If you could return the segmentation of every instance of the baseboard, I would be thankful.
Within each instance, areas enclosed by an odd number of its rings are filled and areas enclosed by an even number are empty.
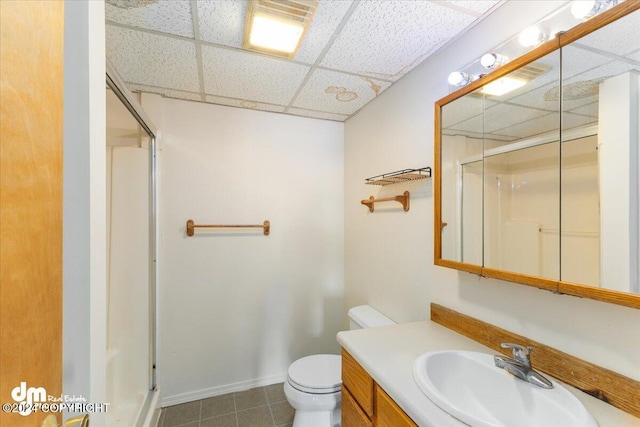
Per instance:
[[[164,396],[162,399],[161,407],[166,407],[198,400],[234,392],[244,391],[252,388],[270,385],[286,381],[286,373],[282,374],[274,375],[230,384],[208,388],[192,392],[179,394],[171,396]]]
[[[155,389],[153,396],[142,425],[144,427],[156,427],[160,416],[160,396],[161,394],[159,389]]]

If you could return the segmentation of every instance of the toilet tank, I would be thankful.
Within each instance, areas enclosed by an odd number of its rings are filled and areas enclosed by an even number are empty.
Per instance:
[[[396,323],[369,305],[362,305],[360,306],[352,307],[348,312],[350,326],[350,330],[367,328],[394,324]]]

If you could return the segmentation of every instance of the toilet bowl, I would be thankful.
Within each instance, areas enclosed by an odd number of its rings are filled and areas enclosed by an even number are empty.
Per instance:
[[[319,354],[304,357],[293,362],[288,369],[286,382],[284,384],[284,393],[290,405],[296,410],[294,419],[293,427],[339,427],[341,423],[341,355]],[[353,307],[349,311],[350,329],[357,329],[394,324],[394,322],[368,305]]]

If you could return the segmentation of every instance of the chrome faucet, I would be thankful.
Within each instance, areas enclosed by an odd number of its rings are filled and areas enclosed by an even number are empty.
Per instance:
[[[501,343],[501,348],[511,348],[513,352],[513,359],[502,355],[494,355],[494,362],[495,366],[503,369],[515,376],[523,380],[544,388],[550,389],[554,387],[551,382],[531,367],[531,363],[529,355],[533,351],[533,347],[525,347],[517,344],[509,343]]]

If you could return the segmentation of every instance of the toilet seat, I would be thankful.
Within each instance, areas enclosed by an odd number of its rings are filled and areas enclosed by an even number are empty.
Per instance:
[[[302,392],[313,394],[325,394],[339,392],[341,388],[341,356],[337,355],[322,354],[304,357],[295,361],[288,369],[288,381],[292,387]]]

